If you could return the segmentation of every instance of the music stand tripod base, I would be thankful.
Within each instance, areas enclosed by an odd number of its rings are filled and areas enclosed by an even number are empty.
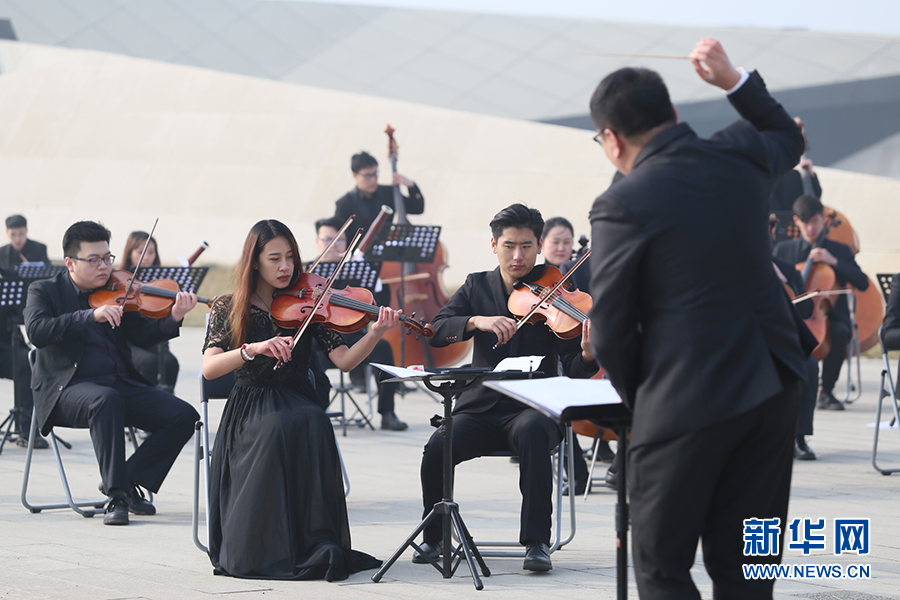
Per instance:
[[[476,568],[476,560],[484,577],[490,577],[490,571],[460,515],[458,504],[453,501],[452,426],[452,399],[455,395],[479,385],[486,379],[504,379],[529,377],[529,373],[489,372],[474,374],[470,371],[454,375],[451,368],[441,373],[424,375],[420,378],[396,378],[385,382],[420,380],[431,391],[443,396],[444,412],[441,428],[443,439],[443,497],[394,553],[372,577],[372,581],[377,583],[407,548],[411,546],[423,555],[421,548],[414,540],[434,519],[441,518],[443,559],[429,561],[445,579],[452,578],[464,558],[472,575],[476,590],[482,590],[484,586]],[[454,531],[459,542],[455,544],[453,536]],[[434,384],[438,381],[444,382],[439,385]]]

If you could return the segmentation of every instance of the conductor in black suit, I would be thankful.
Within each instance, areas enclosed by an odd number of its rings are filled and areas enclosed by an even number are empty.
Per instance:
[[[352,231],[361,228],[367,230],[379,213],[383,204],[395,210],[393,186],[378,185],[378,161],[365,151],[352,156],[351,161],[352,176],[357,186],[335,202],[335,219],[342,224],[351,216],[355,215]],[[400,173],[393,173],[392,184],[407,186],[409,196],[404,196],[404,205],[407,214],[421,214],[424,210],[424,199],[420,190],[415,182]]]
[[[849,284],[860,290],[867,290],[869,283],[868,279],[856,263],[853,253],[849,246],[825,237],[824,224],[824,208],[817,197],[802,194],[793,204],[794,221],[801,234],[798,238],[781,242],[774,247],[774,256],[792,264],[804,263],[811,256],[813,263],[824,263],[833,269],[837,284],[843,287]],[[851,339],[853,329],[846,294],[834,298],[833,306],[827,314],[830,325],[829,334],[832,348],[822,361],[821,374],[821,389],[817,403],[819,409],[844,411],[844,405],[834,397],[833,390],[847,353],[847,346]]]
[[[715,598],[771,598],[773,580],[745,580],[741,563],[780,563],[782,544],[772,556],[744,556],[744,519],[780,519],[780,541],[784,540],[800,386],[806,354],[787,296],[772,266],[766,202],[774,182],[797,163],[805,145],[799,128],[766,89],[760,75],[733,68],[719,42],[706,37],[690,54],[695,69],[702,79],[728,92],[728,99],[743,119],[703,141],[686,124],[678,122],[663,80],[652,70],[628,68],[611,73],[599,84],[590,102],[592,120],[606,156],[624,176],[594,201],[590,215],[592,226],[592,343],[595,356],[623,400],[634,409],[627,475],[632,509],[635,575],[641,598],[700,598],[690,575],[699,538]]]
[[[506,357],[544,355],[540,370],[548,375],[556,375],[560,359],[567,376],[588,379],[598,370],[590,350],[589,324],[582,325],[587,334],[564,340],[558,338],[543,322],[516,330],[516,321],[508,308],[508,298],[517,279],[532,278],[544,223],[539,211],[521,204],[514,204],[497,213],[491,222],[491,245],[500,265],[492,271],[472,273],[431,322],[436,331],[429,343],[438,347],[474,338],[472,366],[493,368]],[[454,408],[453,439],[453,465],[496,451],[509,450],[520,456],[520,490],[523,497],[520,525],[520,543],[527,547],[523,569],[544,572],[552,568],[548,551],[551,529],[552,499],[552,469],[550,451],[560,443],[563,433],[558,423],[535,410],[488,388],[476,387],[461,394]],[[442,498],[443,439],[440,432],[435,432],[425,447],[421,468],[424,515]],[[440,522],[434,519],[424,531],[423,551],[437,558],[441,534]],[[416,552],[412,562],[428,562]]]
[[[41,432],[46,435],[53,426],[89,428],[101,475],[101,491],[110,498],[104,517],[105,525],[128,525],[129,514],[155,515],[155,507],[142,496],[141,487],[156,493],[180,451],[192,434],[198,414],[190,405],[170,394],[150,385],[134,366],[128,344],[149,347],[177,336],[184,316],[198,302],[194,293],[178,292],[170,315],[162,319],[148,319],[135,312],[123,312],[121,306],[89,307],[88,294],[107,283],[115,257],[109,251],[109,230],[97,223],[83,220],[70,226],[62,239],[67,271],[51,279],[36,281],[29,287],[25,313],[26,328],[32,343],[39,349],[32,377],[35,408]],[[124,431],[125,426],[134,426],[151,433],[126,462]]]

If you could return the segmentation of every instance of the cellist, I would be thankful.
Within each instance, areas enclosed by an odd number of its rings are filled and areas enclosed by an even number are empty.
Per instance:
[[[352,176],[357,186],[335,202],[335,220],[341,223],[345,222],[352,214],[356,216],[352,227],[367,230],[380,211],[382,204],[395,209],[393,187],[378,184],[378,161],[366,151],[352,155],[351,162]],[[406,214],[422,214],[424,210],[424,197],[414,181],[399,173],[394,173],[392,185],[402,185],[408,188],[408,197],[404,197]]]
[[[834,271],[837,284],[843,287],[848,283],[859,290],[866,290],[869,284],[868,279],[856,263],[852,251],[848,246],[825,237],[825,226],[824,207],[816,197],[802,194],[793,204],[793,219],[802,236],[796,239],[781,242],[774,247],[774,256],[793,264],[803,263],[810,259],[814,263],[828,264]],[[821,387],[817,402],[817,408],[828,410],[844,410],[844,405],[833,396],[833,388],[839,376],[852,334],[852,327],[847,299],[844,295],[836,296],[832,309],[827,314],[830,324],[831,350],[822,361],[821,378]]]

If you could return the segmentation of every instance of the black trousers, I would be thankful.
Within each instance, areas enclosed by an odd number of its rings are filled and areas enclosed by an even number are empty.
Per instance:
[[[365,366],[372,362],[382,364],[393,365],[393,354],[390,344],[386,340],[380,339],[371,352],[359,365],[350,371],[350,380],[355,385],[365,386]],[[378,403],[377,412],[382,415],[394,412],[394,399],[399,383],[383,383],[384,379],[392,378],[389,374],[374,368],[378,390]],[[357,342],[365,335],[365,331],[346,334],[341,334],[348,346],[351,346]],[[326,363],[331,365],[330,361],[325,357]]]
[[[452,459],[454,467],[460,463],[493,452],[507,450],[519,455],[519,487],[523,498],[520,519],[520,543],[533,540],[549,544],[552,524],[552,464],[550,452],[562,440],[562,429],[555,421],[510,399],[502,399],[488,411],[477,413],[460,412],[453,417]],[[424,516],[442,499],[443,436],[440,429],[431,436],[424,449],[421,470]],[[433,544],[441,540],[441,521],[437,519],[432,521],[424,531],[424,541]]]
[[[830,319],[830,326],[829,333],[831,341],[831,347],[830,351],[822,361],[822,374],[821,378],[823,391],[831,393],[840,374],[843,363],[847,355],[847,348],[852,336],[849,324],[835,319]]]
[[[131,482],[156,493],[182,448],[192,435],[195,422],[200,418],[197,411],[187,403],[157,388],[116,378],[109,386],[91,382],[78,382],[65,388],[49,419],[51,425],[78,428],[89,428],[101,475],[104,493],[109,494],[111,490],[127,490]],[[133,426],[151,433],[126,462],[124,430],[125,426]]]
[[[634,536],[633,554],[637,586],[641,599],[701,599],[688,571],[694,562],[698,539],[702,539],[705,566],[713,581],[713,598],[731,600],[771,598],[774,580],[744,580],[741,564],[781,563],[791,479],[794,439],[800,391],[798,382],[788,380],[784,390],[757,407],[732,419],[659,443],[628,448],[628,480]],[[778,556],[743,556],[743,519],[780,518],[781,533]]]
[[[806,377],[801,383],[801,398],[797,421],[796,436],[802,436],[813,435],[813,420],[818,393],[818,362],[814,357],[810,356],[807,360],[806,365]]]
[[[13,351],[12,340],[9,330],[0,330],[0,378],[14,380],[14,407],[19,410],[16,417],[16,426],[21,436],[27,438],[30,428],[33,406],[33,397],[31,387],[31,369],[28,359],[28,348],[18,328],[16,326],[11,335],[17,336],[17,352],[15,370],[13,363]]]
[[[149,349],[129,344],[135,366],[144,378],[154,384],[159,380],[167,391],[173,391],[176,383],[180,367],[177,358],[170,352],[168,341]],[[163,356],[163,377],[160,379],[160,351]]]

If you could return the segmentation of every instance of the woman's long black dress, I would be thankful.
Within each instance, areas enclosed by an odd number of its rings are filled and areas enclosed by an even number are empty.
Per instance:
[[[382,561],[352,549],[340,465],[332,424],[321,407],[314,402],[315,392],[308,373],[313,336],[327,353],[343,343],[339,335],[323,326],[313,324],[294,350],[292,360],[275,372],[273,358],[258,356],[235,372],[237,383],[229,396],[214,444],[210,476],[209,556],[217,574],[260,579],[309,579],[344,580],[353,572],[378,568]],[[229,349],[228,296],[214,303],[204,348],[215,347]],[[248,336],[250,342],[292,333],[277,327],[268,313],[251,305],[252,322]]]

